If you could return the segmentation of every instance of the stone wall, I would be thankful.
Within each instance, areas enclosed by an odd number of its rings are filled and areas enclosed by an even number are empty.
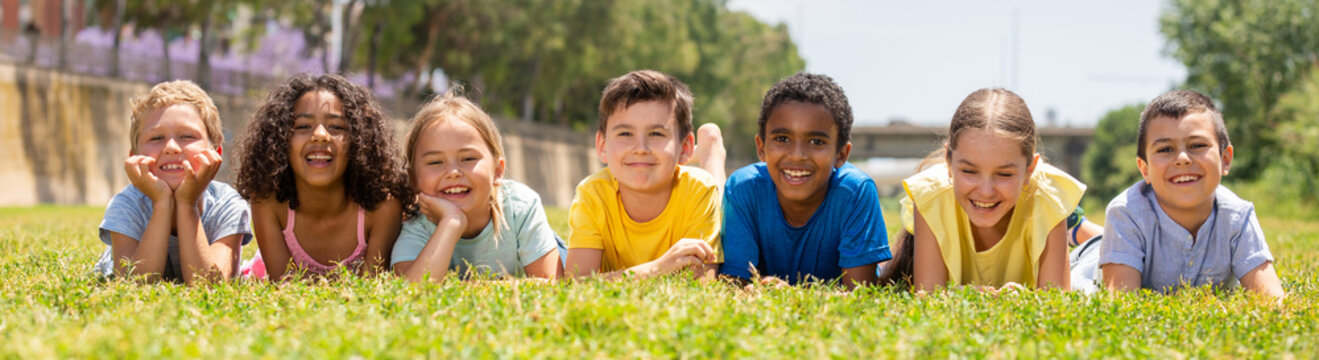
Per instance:
[[[123,162],[129,154],[129,100],[148,92],[150,84],[65,73],[0,62],[0,205],[7,206],[50,203],[101,205],[129,183],[123,171]],[[595,157],[593,135],[541,124],[506,121],[497,121],[503,133],[509,177],[527,184],[539,192],[547,205],[569,207],[576,183],[603,165]],[[260,100],[260,96],[242,97],[215,95],[214,99],[222,119],[225,136],[226,162],[216,179],[232,183],[234,141],[241,135]],[[394,124],[401,145],[408,125],[404,117],[416,109],[389,109],[391,114],[401,114]]]

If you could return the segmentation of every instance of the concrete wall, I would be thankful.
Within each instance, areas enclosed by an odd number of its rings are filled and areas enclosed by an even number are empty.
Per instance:
[[[122,165],[129,152],[129,106],[131,98],[147,93],[150,84],[71,74],[0,62],[0,206],[29,205],[44,203],[103,205],[114,194],[129,184]],[[566,207],[570,204],[576,183],[602,166],[595,156],[592,135],[540,124],[498,121],[504,135],[509,177],[527,184],[539,192],[547,205]],[[232,183],[234,141],[242,134],[260,100],[260,96],[242,97],[215,95],[214,100],[222,118],[225,135],[226,162],[216,179]],[[394,123],[401,147],[408,123],[404,117]],[[409,116],[415,109],[388,109],[401,117]]]

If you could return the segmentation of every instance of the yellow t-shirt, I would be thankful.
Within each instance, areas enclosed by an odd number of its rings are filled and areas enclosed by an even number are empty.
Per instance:
[[[903,225],[910,233],[914,227],[913,202],[925,219],[937,241],[951,281],[957,284],[1000,286],[1008,282],[1015,282],[1030,287],[1036,286],[1040,258],[1047,242],[1049,232],[1073,212],[1085,190],[1086,186],[1063,171],[1041,161],[1033,173],[1027,186],[1020,194],[1004,237],[991,248],[977,252],[971,230],[971,225],[964,210],[957,204],[948,168],[943,164],[938,164],[906,179],[903,183],[908,195],[901,200]]]
[[[679,240],[686,238],[694,238],[706,241],[713,247],[721,262],[723,257],[720,241],[722,194],[717,183],[710,174],[699,168],[680,166],[675,171],[675,184],[667,205],[658,217],[643,223],[637,222],[627,215],[619,195],[619,184],[607,167],[579,182],[570,211],[570,225],[569,248],[603,249],[602,272],[622,270],[657,259]]]

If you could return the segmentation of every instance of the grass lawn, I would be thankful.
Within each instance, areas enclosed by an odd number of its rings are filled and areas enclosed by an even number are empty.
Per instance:
[[[1280,306],[1268,306],[1246,294],[1190,290],[1171,295],[1135,294],[1112,297],[1045,291],[999,296],[957,291],[921,297],[887,288],[869,288],[846,294],[830,287],[743,290],[717,283],[708,284],[672,277],[649,281],[546,283],[529,282],[449,281],[440,285],[409,285],[393,277],[281,283],[233,281],[202,287],[97,280],[87,271],[103,247],[96,235],[101,207],[0,208],[0,358],[99,357],[273,357],[277,358],[525,357],[565,358],[782,357],[896,358],[935,357],[1107,357],[1314,358],[1319,352],[1319,221],[1259,210],[1289,300]],[[552,225],[561,232],[566,228],[566,210],[549,209]],[[255,245],[244,247],[245,258],[256,253]]]

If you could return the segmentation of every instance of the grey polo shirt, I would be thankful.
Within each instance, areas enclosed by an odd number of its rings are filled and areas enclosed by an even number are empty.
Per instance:
[[[1108,204],[1103,241],[1101,245],[1099,265],[1120,264],[1130,266],[1140,272],[1142,287],[1162,292],[1175,291],[1185,285],[1193,286],[1236,287],[1241,277],[1257,267],[1273,260],[1252,204],[1240,198],[1224,186],[1219,185],[1215,192],[1214,209],[1193,238],[1190,232],[1172,220],[1159,205],[1151,186],[1142,180],[1127,189]]]

